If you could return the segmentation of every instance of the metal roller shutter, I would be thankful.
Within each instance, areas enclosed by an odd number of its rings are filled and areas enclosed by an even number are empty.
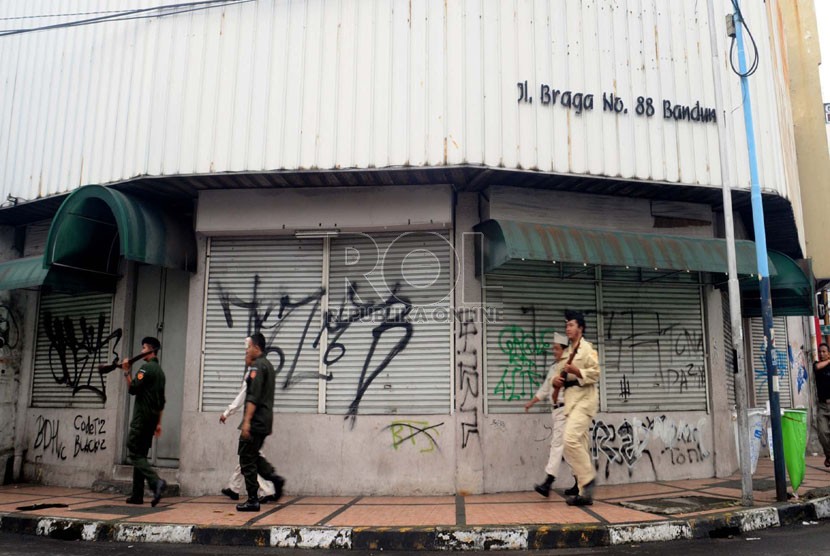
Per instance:
[[[331,315],[328,336],[327,370],[334,378],[326,385],[326,411],[335,414],[447,414],[451,408],[451,324],[450,301],[452,248],[445,233],[431,232],[373,234],[347,234],[331,240],[329,291],[329,311]],[[349,292],[352,282],[356,287],[354,296]]]
[[[318,412],[319,352],[313,345],[322,325],[323,240],[287,238],[235,238],[231,239],[212,239],[210,243],[205,324],[202,405],[203,411],[220,411],[230,403],[239,391],[244,370],[244,338],[258,330],[265,335],[271,361],[278,373],[274,412]],[[223,294],[227,300],[223,307]]]
[[[762,317],[752,317],[750,321],[752,356],[751,366],[753,375],[753,384],[755,403],[755,407],[765,407],[769,399],[768,386],[763,347],[764,340],[763,321]],[[773,322],[776,336],[779,340],[775,342],[780,346],[783,342],[784,349],[776,348],[776,364],[778,370],[780,387],[779,398],[781,408],[792,408],[792,398],[789,363],[786,346],[787,338],[786,317],[773,317]]]
[[[486,323],[486,367],[487,413],[523,413],[524,403],[532,397],[545,377],[552,362],[551,344],[554,330],[564,334],[564,310],[571,309],[583,311],[586,318],[586,338],[597,347],[597,313],[595,277],[594,270],[580,265],[556,265],[528,261],[506,265],[498,273],[488,274],[485,281],[486,307],[501,307],[502,319],[497,323]],[[538,406],[540,411],[549,411],[549,407]]]
[[[121,331],[111,331],[112,304],[113,296],[109,294],[70,295],[58,294],[41,294],[35,354],[31,403],[33,407],[70,408],[103,408],[106,400],[106,384],[108,376],[97,373],[97,365],[110,363],[114,356],[114,350],[121,348]]]
[[[736,358],[732,346],[733,339],[731,322],[729,304],[729,296],[727,291],[721,291],[722,303],[723,327],[724,330],[723,341],[725,357],[725,365],[726,379],[728,391],[728,401],[731,407],[736,405],[734,367]]]
[[[605,342],[604,367],[607,411],[707,410],[707,388],[705,358],[705,340],[700,287],[696,285],[643,283],[603,283],[602,292],[603,331]]]

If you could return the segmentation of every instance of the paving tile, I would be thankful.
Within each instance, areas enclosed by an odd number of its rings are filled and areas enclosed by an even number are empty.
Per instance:
[[[328,516],[332,514],[342,507],[342,505],[336,504],[319,504],[315,505],[311,504],[293,504],[279,509],[275,512],[264,516],[255,522],[255,526],[292,525],[315,525]]]
[[[87,494],[85,495],[93,494],[91,490],[79,488],[34,485],[19,488],[15,491],[24,494],[30,494],[44,496],[69,496]]]
[[[101,501],[95,501],[70,497],[50,497],[46,498],[39,498],[32,500],[28,500],[0,505],[0,512],[33,513],[42,511],[40,510],[31,510],[25,511],[16,509],[19,507],[35,505],[36,504],[66,504],[69,508],[81,506],[91,502],[94,505],[101,504]],[[54,508],[54,510],[58,510],[62,508]]]
[[[360,499],[355,505],[369,505],[373,504],[388,505],[416,505],[451,504],[455,504],[455,496],[435,496],[413,497],[391,497],[365,497]],[[344,504],[354,499],[356,497],[350,497]]]
[[[129,518],[124,521],[133,522],[208,525],[241,526],[260,514],[251,512],[236,512],[234,504],[228,503],[224,504],[185,504],[149,514]],[[267,505],[261,508],[260,515],[270,509]]]
[[[49,498],[43,496],[35,495],[12,493],[0,492],[0,505],[16,504],[20,503],[29,502],[35,500],[43,500]]]
[[[50,517],[57,517],[77,519],[88,520],[100,520],[104,521],[119,520],[125,518],[125,514],[100,513],[92,512],[77,512],[70,509],[63,509],[56,508],[52,509],[48,509],[31,512],[28,514]]]
[[[581,509],[568,506],[563,502],[542,504],[530,503],[479,504],[466,506],[466,519],[467,525],[475,526],[484,525],[533,524],[547,524],[558,523],[562,524],[587,523],[598,523],[597,519]]]
[[[342,513],[329,520],[325,525],[340,526],[413,526],[439,525],[450,526],[456,523],[454,505],[376,505],[368,504],[360,506],[356,505],[348,508]]]
[[[308,497],[303,497],[296,501],[295,504],[300,505],[312,504],[313,505],[345,505],[358,498],[353,496],[349,497],[332,497],[310,496]],[[280,500],[283,504],[291,500],[284,497]]]
[[[465,496],[465,504],[480,504],[484,503],[491,504],[507,503],[526,502],[544,502],[549,499],[544,498],[534,491],[528,492],[515,492],[477,495],[471,495]],[[555,491],[551,491],[551,498],[555,497],[563,500],[561,495]]]

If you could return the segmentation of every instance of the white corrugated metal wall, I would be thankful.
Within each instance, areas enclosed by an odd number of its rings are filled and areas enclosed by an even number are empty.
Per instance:
[[[389,0],[260,1],[166,16],[0,36],[0,194],[31,199],[66,192],[86,183],[109,183],[138,176],[305,169],[323,169],[470,164],[695,184],[720,184],[716,125],[663,120],[660,102],[715,105],[705,2],[542,0],[414,0],[406,3]],[[751,81],[762,186],[798,203],[797,181],[787,167],[794,163],[782,67],[770,43],[780,43],[778,26],[767,24],[776,3],[744,2],[745,15],[759,41],[760,67]],[[123,3],[111,0],[65,2],[9,0],[0,3],[0,27],[6,30],[61,23],[90,16],[32,17],[47,14],[124,10]],[[740,87],[736,76],[724,74],[726,107],[734,130],[732,142],[735,185],[748,188]],[[596,95],[592,113],[539,103],[540,85]],[[603,91],[621,96],[632,111],[618,116],[601,110]],[[654,97],[658,112],[652,119],[634,116],[635,100],[640,94]],[[517,83],[527,80],[536,102],[517,103]],[[722,60],[727,60],[728,45],[719,16]],[[157,6],[156,0],[133,0],[129,7]],[[726,0],[718,0],[717,16],[727,13]]]

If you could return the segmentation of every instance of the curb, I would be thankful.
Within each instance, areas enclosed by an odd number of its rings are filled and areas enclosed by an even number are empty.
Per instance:
[[[205,527],[190,525],[119,523],[60,518],[0,515],[0,532],[27,534],[63,540],[196,544],[220,546],[253,546],[287,548],[359,550],[530,550],[565,548],[581,548],[726,536],[830,518],[830,496],[801,503],[786,503],[768,507],[740,510],[693,518],[631,524],[597,525],[590,524],[495,527],[292,527],[282,526],[257,528]]]

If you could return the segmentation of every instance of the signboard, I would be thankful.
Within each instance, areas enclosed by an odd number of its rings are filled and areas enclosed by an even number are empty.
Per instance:
[[[826,325],[822,324],[824,325],[820,325],[821,334],[825,336],[830,334],[830,325]]]
[[[830,103],[824,103],[825,118],[825,122],[829,124],[830,124]]]

